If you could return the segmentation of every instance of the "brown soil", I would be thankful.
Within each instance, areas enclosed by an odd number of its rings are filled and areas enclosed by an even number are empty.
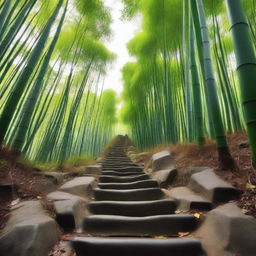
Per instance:
[[[52,214],[54,214],[51,206],[45,198],[45,195],[42,188],[42,184],[49,182],[49,179],[41,175],[39,170],[30,166],[26,165],[16,162],[17,158],[14,154],[5,150],[0,152],[0,185],[5,184],[12,184],[14,189],[13,190],[13,198],[0,197],[0,234],[4,227],[9,217],[9,213],[10,207],[20,202],[21,201],[35,199],[40,200],[45,208]]]

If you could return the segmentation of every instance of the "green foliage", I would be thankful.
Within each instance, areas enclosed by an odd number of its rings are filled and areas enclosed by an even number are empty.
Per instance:
[[[115,92],[107,91],[102,93],[103,78],[108,64],[114,60],[115,55],[104,46],[103,42],[110,33],[111,16],[108,9],[104,5],[104,0],[58,0],[51,1],[31,0],[29,1],[7,1],[4,15],[0,12],[0,18],[4,21],[0,29],[0,35],[4,40],[0,42],[5,47],[1,53],[0,66],[3,70],[0,85],[1,119],[2,138],[5,144],[19,150],[25,158],[42,162],[62,162],[69,158],[74,158],[85,155],[90,156],[97,154],[112,137],[116,120],[114,116],[117,102]],[[67,16],[64,10],[65,5],[68,9]],[[21,59],[18,63],[13,60]],[[5,126],[6,132],[2,131]],[[8,115],[8,120],[4,117]]]

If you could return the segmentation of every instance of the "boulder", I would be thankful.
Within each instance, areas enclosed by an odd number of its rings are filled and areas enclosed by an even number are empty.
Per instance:
[[[168,191],[168,195],[179,203],[178,208],[180,210],[186,211],[194,209],[203,210],[211,210],[212,208],[212,204],[210,201],[189,189],[190,188],[184,187],[175,187]]]
[[[6,227],[1,235],[0,240],[0,255],[23,256],[46,256],[57,241],[58,239],[58,231],[56,222],[50,217],[49,217],[39,201],[27,201],[25,202],[21,202],[11,209],[11,215]]]
[[[166,187],[172,183],[177,176],[178,172],[176,169],[173,169],[169,170],[162,170],[153,172],[151,176],[152,179],[157,181],[160,187]]]
[[[76,195],[83,197],[90,197],[92,194],[93,188],[95,188],[97,183],[96,184],[96,179],[93,177],[76,177],[78,178],[74,178],[74,179],[67,182],[60,187],[59,190],[62,191]]]
[[[174,169],[174,158],[173,158],[168,150],[165,150],[152,155],[151,163],[153,172],[156,171],[170,169]]]
[[[50,178],[50,179],[45,177],[45,178],[40,180],[40,184],[38,184],[37,188],[41,193],[46,194],[51,192],[55,190],[56,190],[57,186],[56,182],[54,178]]]
[[[85,217],[86,207],[86,202],[84,198],[67,193],[58,191],[51,193],[47,195],[47,199],[53,201],[56,212],[56,219],[58,223],[62,228],[64,230],[68,232],[80,227],[82,223],[83,218]]]
[[[43,175],[47,178],[49,178],[53,180],[56,185],[61,184],[64,180],[65,179],[69,176],[68,175],[67,173],[55,172],[43,172]]]
[[[213,169],[209,167],[205,167],[207,166],[203,167],[192,167],[185,170],[184,173],[187,178],[190,179],[190,178],[193,174],[201,172],[205,170],[212,170],[213,172]]]
[[[93,165],[80,167],[82,174],[91,175],[101,175],[102,169],[102,165],[98,165],[100,164],[96,165]]]
[[[105,160],[104,159],[103,157],[99,157],[96,159],[96,163],[101,163]]]
[[[206,216],[204,223],[196,233],[201,239],[202,245],[208,256],[233,256],[237,255],[246,256],[255,256],[256,248],[256,238],[255,234],[256,226],[256,221],[253,217],[244,215],[241,210],[234,203],[230,203],[221,206],[209,212]]]
[[[198,173],[193,174],[190,179],[188,186],[190,188],[194,191],[200,194],[206,198],[214,203],[229,202],[227,201],[233,200],[239,198],[241,191],[235,188],[220,178],[211,170],[205,170]]]

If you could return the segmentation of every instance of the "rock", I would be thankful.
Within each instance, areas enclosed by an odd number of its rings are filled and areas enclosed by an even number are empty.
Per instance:
[[[43,172],[43,174],[46,178],[50,178],[53,179],[53,180],[55,184],[56,185],[61,184],[64,180],[65,179],[69,176],[68,175],[67,173],[55,172]]]
[[[40,184],[38,184],[37,188],[41,193],[46,194],[51,192],[55,190],[56,190],[57,187],[56,182],[53,178],[43,178],[45,179],[41,179]]]
[[[99,157],[96,159],[96,163],[101,163],[105,160],[104,159],[103,157]]]
[[[256,221],[253,217],[244,215],[241,210],[234,203],[230,203],[219,207],[209,212],[206,216],[205,222],[196,233],[196,237],[197,236],[201,237],[202,245],[208,256],[233,256],[237,255],[246,256],[255,256],[256,248],[256,238],[255,234],[256,226]]]
[[[152,179],[157,181],[160,187],[166,187],[172,183],[177,176],[178,172],[176,169],[173,169],[169,170],[162,170],[153,172],[151,176]]]
[[[89,210],[92,214],[103,215],[114,215],[136,217],[142,217],[158,215],[167,215],[173,213],[176,209],[178,203],[174,200],[168,200],[164,200],[142,201],[102,201],[90,202],[88,205]]]
[[[91,165],[89,166],[84,166],[80,167],[80,169],[82,173],[82,174],[91,175],[101,175],[102,170],[102,166],[100,165]]]
[[[90,197],[92,194],[93,188],[97,187],[96,186],[96,179],[93,177],[77,177],[72,180],[67,182],[60,187],[59,190],[62,191],[76,195],[83,197]]]
[[[137,175],[126,177],[120,177],[114,176],[102,175],[99,179],[101,183],[129,183],[138,181],[147,180],[149,179],[149,176],[146,174],[140,174],[142,175]]]
[[[24,202],[21,202],[11,209],[11,215],[6,227],[1,235],[0,240],[0,255],[23,256],[46,256],[49,252],[58,239],[58,234],[57,225],[55,221],[50,217],[46,213],[39,201],[28,201]]]
[[[162,255],[179,256],[197,256],[201,255],[202,251],[200,242],[198,239],[190,238],[170,238],[166,239],[146,238],[106,238],[78,237],[72,240],[72,245],[76,252],[76,256],[109,256],[107,255],[116,256],[146,256],[158,256]]]
[[[155,171],[170,169],[174,169],[174,158],[173,158],[168,150],[166,150],[157,153],[153,155],[151,160],[152,166],[153,173]]]
[[[141,181],[134,182],[128,183],[98,183],[98,187],[102,189],[116,189],[114,190],[121,189],[119,190],[126,189],[134,189],[147,188],[158,187],[158,183],[156,181],[152,180],[143,180]]]
[[[211,170],[205,170],[198,173],[193,174],[190,179],[188,186],[190,188],[194,191],[200,194],[206,198],[214,203],[227,202],[239,198],[241,191],[235,188],[220,178]]]
[[[213,169],[209,167],[193,167],[189,168],[184,171],[185,176],[189,179],[193,174],[198,173],[205,170],[212,170],[213,172]]]
[[[162,190],[159,188],[155,188],[135,189],[118,190],[112,189],[100,189],[96,188],[98,189],[94,189],[95,200],[100,201],[136,201],[157,200],[162,198],[163,194]]]
[[[92,215],[85,218],[83,225],[83,230],[94,236],[100,236],[104,235],[109,236],[168,236],[176,235],[180,232],[190,232],[196,229],[198,225],[198,219],[192,215],[184,214],[180,214],[174,215],[169,214],[167,215],[158,215],[143,217],[131,217],[112,215]]]
[[[68,232],[80,227],[82,223],[82,221],[85,216],[86,206],[86,202],[84,198],[67,193],[58,191],[51,193],[47,195],[47,199],[53,201],[56,212],[56,219],[58,223],[63,229],[63,230]]]
[[[178,209],[180,210],[184,210],[186,211],[194,209],[203,210],[211,210],[212,208],[212,203],[208,200],[197,194],[188,188],[186,187],[175,187],[177,188],[172,188],[169,192],[168,190],[168,195],[172,198],[178,201],[179,203]]]

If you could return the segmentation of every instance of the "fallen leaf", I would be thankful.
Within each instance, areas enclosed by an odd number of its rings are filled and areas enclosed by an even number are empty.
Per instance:
[[[247,190],[248,189],[255,189],[256,187],[256,185],[255,185],[248,183],[246,185]]]
[[[18,199],[14,200],[10,203],[10,206],[14,206],[18,204],[20,201],[19,197]]]
[[[198,213],[194,213],[193,216],[199,219],[201,215]]]
[[[189,232],[180,232],[178,233],[179,237],[184,237],[189,235],[191,233]]]
[[[153,238],[158,239],[167,239],[169,237],[163,236],[156,236]]]

